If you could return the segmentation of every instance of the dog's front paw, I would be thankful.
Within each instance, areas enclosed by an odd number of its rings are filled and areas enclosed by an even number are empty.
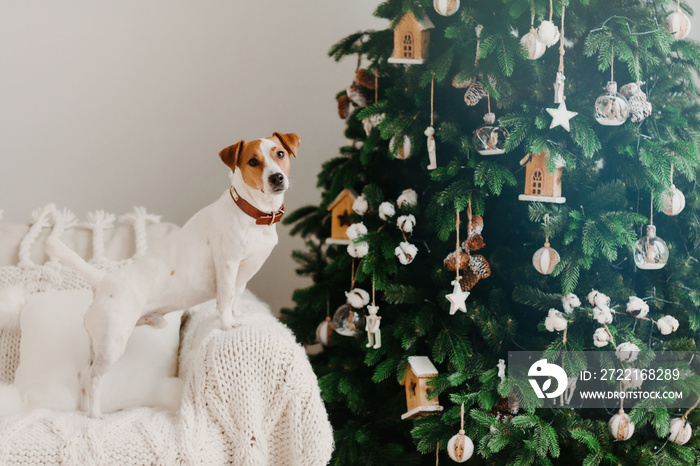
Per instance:
[[[241,319],[233,315],[228,313],[223,313],[225,314],[220,315],[221,326],[223,330],[227,330],[232,329],[239,328],[243,323]]]

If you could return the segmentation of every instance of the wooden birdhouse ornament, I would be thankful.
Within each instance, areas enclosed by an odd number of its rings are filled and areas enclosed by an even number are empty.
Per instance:
[[[331,213],[332,218],[331,229],[331,237],[325,242],[333,244],[349,244],[350,240],[346,233],[347,228],[352,224],[351,217],[353,203],[358,196],[352,189],[344,189],[329,206],[328,209]]]
[[[428,55],[428,51],[430,39],[430,30],[435,27],[429,18],[425,14],[420,21],[410,12],[404,14],[399,23],[394,30],[394,49],[393,56],[388,59],[389,63],[402,64],[423,64]]]
[[[525,201],[534,201],[556,203],[563,203],[567,200],[561,196],[562,188],[562,174],[565,163],[561,156],[554,160],[554,165],[555,169],[553,173],[548,170],[548,163],[549,153],[546,151],[539,154],[528,154],[520,161],[520,165],[526,165],[526,174],[524,194],[520,195],[519,199]]]
[[[439,403],[437,397],[430,400],[428,398],[428,380],[439,373],[428,357],[422,356],[412,356],[408,358],[408,365],[405,372],[404,378],[400,385],[405,385],[407,405],[407,412],[401,416],[401,420],[410,420],[429,415],[433,413],[442,411],[443,407]]]

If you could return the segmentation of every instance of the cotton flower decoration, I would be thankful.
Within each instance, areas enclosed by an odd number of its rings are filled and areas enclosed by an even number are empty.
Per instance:
[[[395,209],[392,203],[388,202],[384,202],[380,204],[378,212],[381,219],[386,221],[389,218],[394,216],[395,214]]]
[[[656,323],[659,330],[663,335],[668,335],[673,332],[675,332],[679,327],[679,321],[672,316],[668,315],[667,316],[660,318]]]
[[[345,292],[348,304],[355,308],[359,309],[365,307],[369,302],[369,292],[359,288],[355,288],[349,292]]]
[[[613,318],[612,311],[606,306],[604,307],[593,307],[593,316],[596,321],[601,324],[608,324],[612,322]]]
[[[368,232],[368,230],[364,224],[362,222],[356,223],[349,226],[346,230],[346,234],[349,239],[353,240],[356,238],[366,235]]]
[[[633,369],[630,371],[625,373],[625,377],[622,381],[622,385],[625,390],[633,389],[637,389],[641,388],[643,381],[640,369]]]
[[[645,318],[649,311],[649,306],[641,299],[637,297],[630,297],[626,308],[628,313],[637,318]]]
[[[401,242],[395,249],[395,254],[398,258],[401,264],[406,265],[410,264],[414,259],[417,254],[418,250],[416,246],[407,242]]]
[[[606,347],[611,340],[611,336],[605,328],[601,327],[594,332],[593,337],[593,342],[596,347]]]
[[[397,200],[397,206],[400,208],[409,208],[417,205],[418,199],[417,194],[415,190],[409,188],[403,191]]]
[[[629,342],[624,342],[616,347],[616,355],[618,359],[622,362],[634,362],[637,358],[640,350],[638,346],[633,343]]]
[[[581,303],[578,297],[573,293],[569,293],[562,298],[562,305],[565,313],[569,314],[573,312],[574,309],[580,307]]]
[[[555,309],[550,309],[547,317],[544,323],[546,329],[551,332],[558,331],[562,331],[567,328],[568,323],[561,312]]]
[[[397,218],[397,225],[399,229],[403,232],[407,233],[411,233],[415,225],[416,221],[415,217],[410,214],[408,215],[403,215]]]
[[[602,307],[600,308],[605,308],[609,307],[610,302],[610,298],[606,295],[595,290],[592,290],[587,296],[587,301],[593,306]]]
[[[367,212],[369,207],[367,199],[362,195],[361,195],[355,199],[352,206],[352,210],[358,215],[363,216]]]
[[[369,250],[369,245],[366,241],[362,241],[357,243],[351,242],[347,247],[347,251],[349,255],[355,258],[361,258],[368,254]]]

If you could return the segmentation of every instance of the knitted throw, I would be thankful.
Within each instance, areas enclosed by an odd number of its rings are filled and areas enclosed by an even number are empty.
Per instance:
[[[272,465],[308,466],[328,464],[333,448],[333,436],[314,373],[302,347],[297,344],[291,331],[272,316],[266,306],[248,292],[237,304],[244,313],[243,326],[232,330],[222,331],[213,301],[186,311],[179,354],[179,376],[186,386],[178,412],[169,412],[148,408],[136,408],[109,414],[99,420],[89,418],[80,413],[39,410],[0,418],[0,465],[40,464],[45,465],[216,465],[229,464],[245,466]],[[0,267],[0,287],[22,283],[28,291],[83,288],[88,285],[73,270],[52,262],[40,266],[25,262],[28,255],[23,254],[25,261],[19,266]],[[20,332],[0,328],[0,382],[12,383],[19,354]],[[93,249],[98,257],[92,262],[108,268],[100,246]],[[137,242],[137,254],[144,254],[145,242]]]

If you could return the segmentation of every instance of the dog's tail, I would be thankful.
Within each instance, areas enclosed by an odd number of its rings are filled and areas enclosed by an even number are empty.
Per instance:
[[[105,277],[105,272],[98,269],[89,264],[81,257],[56,237],[49,236],[45,243],[45,251],[48,255],[62,260],[77,269],[86,280],[94,291],[95,287]]]

